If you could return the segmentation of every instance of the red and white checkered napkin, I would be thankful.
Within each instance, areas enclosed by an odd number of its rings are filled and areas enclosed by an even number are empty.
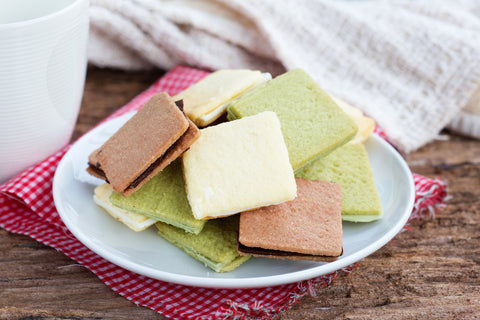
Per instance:
[[[176,319],[244,319],[248,318],[269,319],[288,309],[302,297],[307,294],[314,294],[315,290],[327,286],[341,272],[349,272],[356,266],[354,265],[330,274],[300,282],[272,287],[245,289],[216,289],[184,286],[152,279],[126,270],[111,263],[88,249],[73,236],[62,222],[55,208],[52,193],[52,181],[58,163],[69,147],[67,147],[24,172],[10,181],[0,186],[0,226],[11,232],[27,235],[62,252],[95,273],[102,281],[116,292],[135,303],[152,309],[168,317]],[[139,108],[155,93],[165,91],[173,95],[205,76],[207,72],[182,66],[178,66],[156,82],[152,86],[106,120]],[[432,215],[437,207],[442,205],[446,194],[446,185],[438,179],[433,180],[414,174],[416,197],[412,218],[421,218],[425,212]]]

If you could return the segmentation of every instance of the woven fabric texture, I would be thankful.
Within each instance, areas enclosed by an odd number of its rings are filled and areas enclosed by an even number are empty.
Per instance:
[[[258,1],[250,0],[163,1],[159,0],[91,0],[91,39],[89,49],[90,62],[97,65],[126,69],[162,68],[168,71],[178,63],[211,70],[229,68],[247,68],[268,71],[275,75],[294,68],[303,68],[327,91],[361,109],[376,120],[379,126],[383,128],[397,148],[409,153],[434,140],[445,126],[473,137],[479,137],[480,101],[474,97],[480,93],[480,2],[473,0],[437,0],[433,6],[429,1],[401,0],[367,1],[288,0],[280,2],[273,0]]]

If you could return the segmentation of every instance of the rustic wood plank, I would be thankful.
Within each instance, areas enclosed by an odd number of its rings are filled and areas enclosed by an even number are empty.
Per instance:
[[[328,288],[317,290],[317,297],[305,297],[290,310],[278,318],[282,320],[303,319],[477,319],[480,312],[480,160],[480,142],[445,132],[449,139],[437,141],[405,157],[413,171],[433,178],[437,176],[447,181],[451,198],[444,209],[438,212],[436,217],[410,222],[411,231],[402,232],[383,248],[359,262],[359,266],[349,275],[339,275]],[[91,272],[60,253],[25,236],[12,234],[0,229],[0,319],[167,319],[148,308],[139,307],[112,291]],[[161,75],[161,71],[131,73],[90,68],[88,75],[82,107],[73,139],[75,139],[145,89]]]

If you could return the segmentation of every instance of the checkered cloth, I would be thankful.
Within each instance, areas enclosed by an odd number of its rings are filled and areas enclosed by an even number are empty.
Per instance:
[[[339,273],[352,271],[357,265],[352,265],[338,271],[312,279],[273,287],[241,289],[217,289],[185,286],[153,279],[124,269],[109,262],[90,250],[74,237],[62,222],[55,208],[52,193],[52,182],[57,165],[70,146],[65,148],[22,173],[8,182],[0,186],[0,226],[8,231],[26,235],[60,251],[90,270],[109,287],[135,304],[150,308],[168,317],[176,319],[245,319],[249,318],[270,319],[287,310],[302,297],[308,294],[314,295],[316,290],[328,286]],[[165,91],[172,95],[177,93],[208,74],[204,71],[178,66],[157,81],[149,88],[104,121],[117,117],[127,112],[138,109],[155,93]],[[411,218],[420,218],[427,214],[432,215],[438,207],[442,205],[446,194],[446,186],[440,179],[433,180],[414,174],[414,180],[416,188],[416,202]]]

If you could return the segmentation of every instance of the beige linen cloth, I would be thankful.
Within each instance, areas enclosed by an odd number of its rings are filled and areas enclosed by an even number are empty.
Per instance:
[[[178,64],[213,70],[224,68],[247,68],[268,71],[275,75],[294,68],[303,68],[328,92],[356,106],[375,119],[397,147],[406,153],[416,150],[436,138],[444,127],[480,139],[480,0],[446,1],[393,0],[389,1],[257,0],[91,0],[91,34],[89,48],[89,61],[94,65],[132,70],[159,68],[167,70]]]

